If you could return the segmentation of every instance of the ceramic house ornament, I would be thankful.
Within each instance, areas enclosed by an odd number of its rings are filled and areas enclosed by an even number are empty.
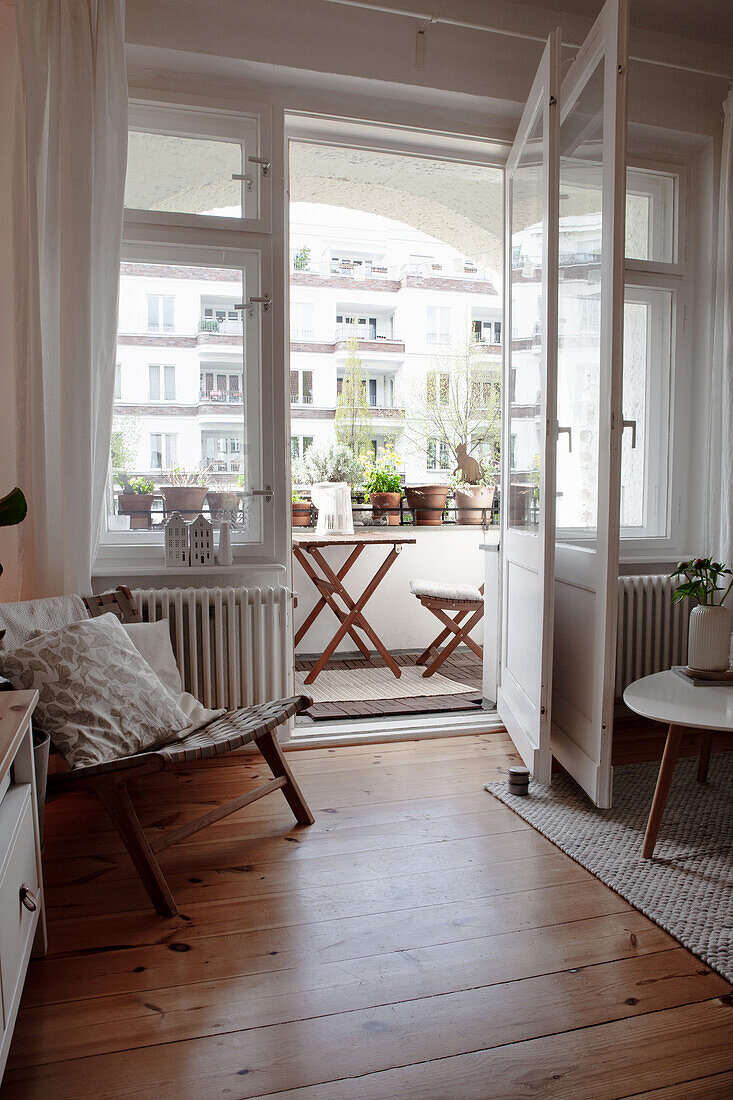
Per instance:
[[[176,511],[171,514],[164,526],[165,559],[167,567],[189,566],[189,534],[188,525],[183,519],[180,513]]]
[[[189,526],[189,565],[194,566],[212,565],[214,561],[214,531],[212,523],[200,514]]]

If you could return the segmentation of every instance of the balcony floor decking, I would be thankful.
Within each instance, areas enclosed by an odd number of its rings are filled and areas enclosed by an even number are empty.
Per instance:
[[[456,695],[413,697],[398,699],[352,700],[315,703],[297,723],[301,725],[309,720],[317,721],[356,718],[376,718],[436,713],[441,712],[481,710],[481,694],[482,674],[481,661],[467,647],[461,646],[440,666],[439,673],[445,677],[467,685],[472,689],[469,693]],[[383,659],[377,656],[368,661],[362,658],[331,659],[325,667],[331,671],[386,667]],[[392,655],[399,666],[416,666],[416,652]],[[305,672],[312,668],[317,659],[296,659],[295,668],[297,672]]]

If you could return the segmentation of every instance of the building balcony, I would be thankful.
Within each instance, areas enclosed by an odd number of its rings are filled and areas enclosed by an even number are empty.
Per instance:
[[[198,326],[198,333],[210,333],[224,335],[242,335],[242,321],[207,319],[200,319]]]
[[[242,395],[241,391],[236,390],[200,390],[199,395],[199,401],[205,403],[217,403],[242,404]]]

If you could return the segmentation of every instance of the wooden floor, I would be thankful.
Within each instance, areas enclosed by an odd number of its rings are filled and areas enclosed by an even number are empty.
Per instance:
[[[208,1098],[285,1097],[301,1100],[491,1100],[497,1098],[720,1100],[733,1094],[733,992],[729,985],[481,788],[518,759],[505,733],[475,737],[295,751],[289,759],[318,819],[311,829],[295,829],[278,793],[161,855],[183,913],[170,921],[155,917],[92,796],[76,795],[49,807],[44,859],[50,917],[50,955],[31,965],[2,1098]],[[264,771],[257,758],[229,756],[206,770],[185,766],[149,781],[138,803],[149,827],[180,821],[255,784]]]
[[[352,718],[379,718],[408,714],[412,715],[448,712],[481,710],[482,665],[480,660],[467,646],[460,646],[439,668],[440,675],[467,685],[472,690],[466,694],[379,700],[349,700],[314,704],[306,713],[308,717],[316,721]],[[329,670],[343,670],[385,667],[385,661],[376,654],[370,661],[361,658],[330,660],[325,667]],[[394,659],[399,666],[415,666],[418,652],[395,655]],[[315,659],[297,659],[295,663],[296,671],[308,671],[316,663]]]

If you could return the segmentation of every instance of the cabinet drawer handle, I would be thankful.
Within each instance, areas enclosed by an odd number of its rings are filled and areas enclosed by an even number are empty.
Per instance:
[[[21,902],[26,909],[31,912],[35,912],[37,909],[37,897],[31,888],[27,883],[23,883],[20,888],[19,893]]]

